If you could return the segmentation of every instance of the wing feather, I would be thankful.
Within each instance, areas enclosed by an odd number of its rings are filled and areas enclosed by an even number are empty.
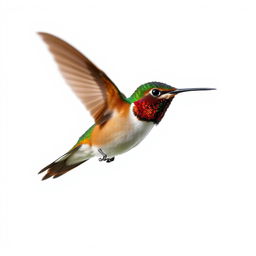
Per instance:
[[[59,38],[47,33],[40,33],[39,34],[46,43],[50,51],[53,55],[64,78],[76,95],[77,95],[98,124],[105,122],[111,115],[115,105],[124,101],[124,96],[107,76],[104,72],[97,68],[92,62],[76,49],[64,41]]]

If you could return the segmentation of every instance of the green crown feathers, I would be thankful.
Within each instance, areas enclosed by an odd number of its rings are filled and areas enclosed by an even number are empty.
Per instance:
[[[145,92],[153,88],[168,89],[173,89],[175,88],[171,86],[163,83],[157,82],[151,82],[144,84],[138,87],[132,95],[128,98],[127,99],[129,103],[132,103],[142,98],[145,94]]]

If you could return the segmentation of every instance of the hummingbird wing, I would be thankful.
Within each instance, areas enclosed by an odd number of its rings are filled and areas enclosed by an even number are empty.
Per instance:
[[[69,44],[59,38],[47,33],[40,32],[39,34],[48,46],[56,61],[60,70],[66,81],[74,92],[80,99],[95,120],[96,124],[101,124],[110,118],[112,112],[116,105],[124,101],[125,96],[121,93],[111,80],[107,76],[107,75],[92,63],[89,59]]]

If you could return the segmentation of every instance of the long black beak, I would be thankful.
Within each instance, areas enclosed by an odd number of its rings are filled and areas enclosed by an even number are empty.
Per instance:
[[[182,89],[176,89],[169,92],[171,94],[176,94],[184,92],[193,91],[197,91],[212,90],[217,90],[214,88],[184,88]]]

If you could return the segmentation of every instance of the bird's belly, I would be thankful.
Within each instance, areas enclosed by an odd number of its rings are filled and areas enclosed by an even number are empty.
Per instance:
[[[150,131],[153,127],[155,125],[151,122],[146,122],[135,119],[137,120],[132,120],[132,121],[129,128],[115,132],[109,135],[111,138],[107,143],[99,146],[94,147],[94,151],[99,155],[98,150],[99,148],[103,149],[101,150],[110,157],[118,155],[127,152],[141,142]]]

